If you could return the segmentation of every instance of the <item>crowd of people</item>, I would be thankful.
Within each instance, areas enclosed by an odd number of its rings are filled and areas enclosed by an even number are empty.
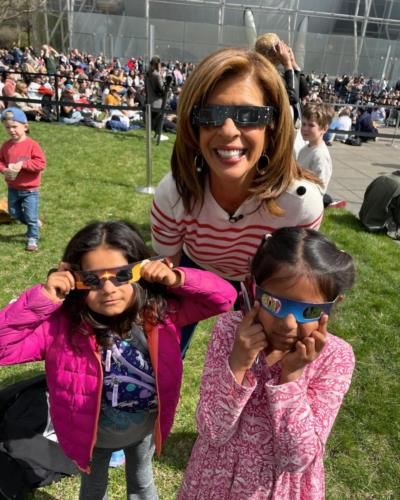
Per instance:
[[[45,44],[38,53],[28,46],[23,50],[16,46],[9,50],[0,50],[0,93],[5,99],[0,102],[0,108],[4,109],[8,104],[17,106],[25,112],[29,120],[41,120],[50,121],[58,119],[65,124],[75,124],[80,123],[99,128],[107,127],[116,130],[127,130],[143,125],[143,112],[147,93],[146,82],[152,78],[146,74],[143,58],[130,58],[122,64],[118,58],[106,59],[103,55],[95,56],[80,53],[76,48],[68,54],[59,53],[53,48]],[[163,131],[175,132],[176,110],[180,89],[189,73],[193,70],[193,64],[176,61],[167,63],[159,62],[159,71],[162,87],[167,75],[173,79],[166,105],[168,113],[163,122]],[[91,104],[98,105],[126,107],[130,109],[94,108]],[[5,98],[36,99],[37,102],[9,101]],[[58,118],[54,103],[56,96],[61,102]]]
[[[151,465],[155,449],[159,454],[173,424],[182,378],[182,362],[198,321],[223,312],[211,334],[196,414],[198,434],[178,496],[180,500],[208,499],[324,498],[325,485],[323,461],[325,444],[350,383],[355,363],[351,346],[328,331],[329,314],[353,285],[355,271],[352,257],[319,232],[332,166],[323,138],[333,117],[333,106],[308,102],[308,92],[301,96],[297,82],[303,78],[289,47],[275,36],[263,36],[254,49],[227,48],[209,54],[197,65],[164,64],[154,56],[146,74],[142,60],[129,59],[125,66],[73,50],[67,57],[45,45],[37,56],[30,49],[5,51],[0,55],[4,69],[3,97],[22,80],[38,93],[71,93],[72,97],[61,117],[65,123],[83,122],[84,99],[119,107],[129,99],[118,120],[112,107],[107,121],[117,121],[142,105],[145,93],[150,101],[156,132],[164,127],[163,105],[170,92],[169,107],[176,106],[176,138],[171,159],[171,171],[161,180],[154,197],[150,216],[153,252],[164,257],[153,258],[135,228],[124,221],[97,221],[79,230],[67,244],[59,266],[0,312],[0,365],[45,360],[51,416],[61,447],[81,470],[80,500],[101,500],[106,494],[111,453],[122,448],[125,452],[127,497],[157,500]],[[18,181],[31,176],[39,181],[46,160],[34,168],[25,150],[23,160],[17,152],[33,143],[27,139],[27,114],[10,101],[1,116],[10,138],[3,147],[0,167],[10,190],[33,191]],[[28,113],[35,120],[49,115],[43,107]],[[295,138],[306,141],[295,158]],[[29,80],[28,66],[42,74]],[[20,220],[29,226],[23,205]],[[93,115],[85,122],[104,123]],[[51,115],[53,102],[46,100]]]
[[[176,132],[176,111],[182,86],[196,65],[189,62],[171,61],[163,62],[157,57],[151,61],[149,68],[145,68],[143,57],[132,57],[124,61],[117,58],[108,59],[102,55],[92,55],[73,49],[68,54],[60,53],[47,44],[37,52],[32,47],[20,48],[14,45],[10,50],[0,49],[0,96],[30,99],[36,98],[37,102],[13,102],[25,112],[29,120],[59,120],[67,124],[80,123],[99,128],[109,127],[118,130],[127,130],[143,125],[144,118],[143,111],[147,98],[153,109],[154,130],[161,128],[160,132]],[[395,126],[400,102],[400,79],[392,88],[386,80],[378,81],[361,75],[352,77],[344,74],[333,79],[327,75],[303,74],[296,68],[296,73],[300,86],[299,106],[311,102],[324,102],[334,105],[338,112],[342,110],[340,105],[372,109],[374,123]],[[274,54],[273,63],[289,67],[293,52],[282,45],[279,53]],[[172,80],[165,98],[163,120],[159,121],[164,85],[168,77]],[[89,104],[129,107],[129,110],[94,109]],[[55,114],[54,100],[56,95],[64,102],[59,111],[59,116]],[[7,107],[7,101],[0,101],[0,109]],[[159,77],[158,88],[153,88]],[[274,39],[261,42],[272,43]],[[293,91],[288,98],[293,99]]]

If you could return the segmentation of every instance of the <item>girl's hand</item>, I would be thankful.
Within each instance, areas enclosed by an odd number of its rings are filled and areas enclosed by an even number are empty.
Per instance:
[[[298,379],[301,375],[305,366],[315,360],[321,352],[327,340],[327,327],[329,316],[323,313],[319,321],[318,330],[313,331],[310,336],[297,341],[294,351],[286,354],[281,360],[282,368],[282,372],[280,380],[281,384],[289,382]]]
[[[229,363],[231,370],[240,385],[243,381],[246,371],[251,368],[260,351],[264,350],[268,346],[265,333],[261,324],[256,320],[260,307],[259,302],[255,302],[253,307],[244,317],[236,332],[233,348],[229,359]]]
[[[48,275],[47,280],[44,286],[44,292],[48,295],[50,299],[56,302],[64,300],[71,290],[73,290],[75,286],[75,280],[73,275],[69,270],[69,266],[67,263],[61,262],[59,266],[57,271],[52,272]]]
[[[179,271],[175,271],[167,264],[162,260],[151,260],[143,262],[140,272],[143,279],[149,282],[159,283],[171,287],[175,287],[183,285],[183,274]]]

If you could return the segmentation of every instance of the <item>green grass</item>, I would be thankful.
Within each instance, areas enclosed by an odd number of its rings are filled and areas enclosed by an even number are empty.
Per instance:
[[[342,210],[333,210],[326,214],[322,230],[355,258],[358,274],[357,283],[330,322],[330,330],[349,341],[355,350],[357,365],[352,385],[340,412],[327,445],[326,464],[327,499],[400,499],[400,422],[399,387],[400,371],[399,300],[400,268],[398,264],[399,246],[383,235],[373,235],[366,232],[352,215]],[[67,241],[80,228],[93,219],[124,218],[137,224],[148,243],[150,242],[149,213],[152,196],[136,193],[136,186],[146,186],[145,144],[143,131],[136,131],[125,134],[57,124],[32,124],[32,137],[40,142],[47,156],[48,167],[43,176],[41,195],[41,215],[45,221],[39,253],[29,255],[24,249],[23,227],[19,225],[0,226],[0,251],[2,256],[0,306],[34,283],[44,281],[48,269],[57,265]],[[195,437],[194,416],[200,377],[209,333],[213,320],[200,324],[186,360],[182,396],[174,427],[160,460],[155,460],[155,474],[161,500],[174,498]],[[40,499],[76,499],[80,483],[76,477],[67,479],[36,491],[31,498]],[[153,186],[168,171],[172,140],[153,147]],[[0,369],[0,385],[3,386],[43,370],[41,363]],[[110,470],[109,498],[124,499],[124,469]],[[5,185],[0,185],[0,198],[6,195]],[[0,130],[0,141],[5,139],[4,131]]]

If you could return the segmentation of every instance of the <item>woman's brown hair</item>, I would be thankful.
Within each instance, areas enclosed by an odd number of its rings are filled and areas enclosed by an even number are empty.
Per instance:
[[[221,80],[240,75],[252,77],[264,90],[265,105],[276,107],[277,114],[273,124],[265,127],[265,153],[269,159],[268,168],[262,173],[256,172],[249,191],[263,201],[271,212],[277,215],[283,213],[275,201],[287,188],[294,179],[305,177],[315,181],[314,176],[304,173],[293,158],[294,128],[287,94],[282,78],[273,65],[262,55],[252,50],[228,48],[213,53],[204,58],[187,80],[180,95],[177,124],[177,136],[171,160],[172,173],[185,208],[189,213],[197,202],[203,202],[205,180],[208,169],[204,169],[200,176],[196,169],[195,158],[200,152],[198,128],[192,125],[192,114],[194,106],[205,104],[209,95]]]

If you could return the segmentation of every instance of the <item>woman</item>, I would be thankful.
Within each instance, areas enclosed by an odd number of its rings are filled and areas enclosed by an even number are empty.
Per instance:
[[[165,89],[163,80],[161,76],[161,61],[159,56],[154,56],[150,62],[150,67],[146,75],[145,82],[147,103],[151,105],[151,121],[152,129],[156,134],[161,132],[163,128],[163,100],[166,89]],[[168,140],[168,136],[163,136],[161,133],[160,138],[162,140]]]
[[[166,175],[157,188],[152,209],[152,241],[156,251],[186,265],[207,269],[231,281],[237,288],[248,272],[249,264],[263,236],[281,227],[292,226],[319,228],[323,212],[322,195],[314,177],[300,168],[292,157],[294,130],[286,89],[278,72],[266,58],[254,51],[230,48],[212,53],[199,64],[183,86],[178,109],[177,136],[172,157],[172,172]]]
[[[31,103],[25,102],[15,102],[15,106],[18,107],[24,111],[29,121],[30,120],[40,120],[43,113],[42,113],[40,104]],[[24,80],[19,80],[16,85],[15,93],[13,97],[29,99],[28,92],[28,87]]]

